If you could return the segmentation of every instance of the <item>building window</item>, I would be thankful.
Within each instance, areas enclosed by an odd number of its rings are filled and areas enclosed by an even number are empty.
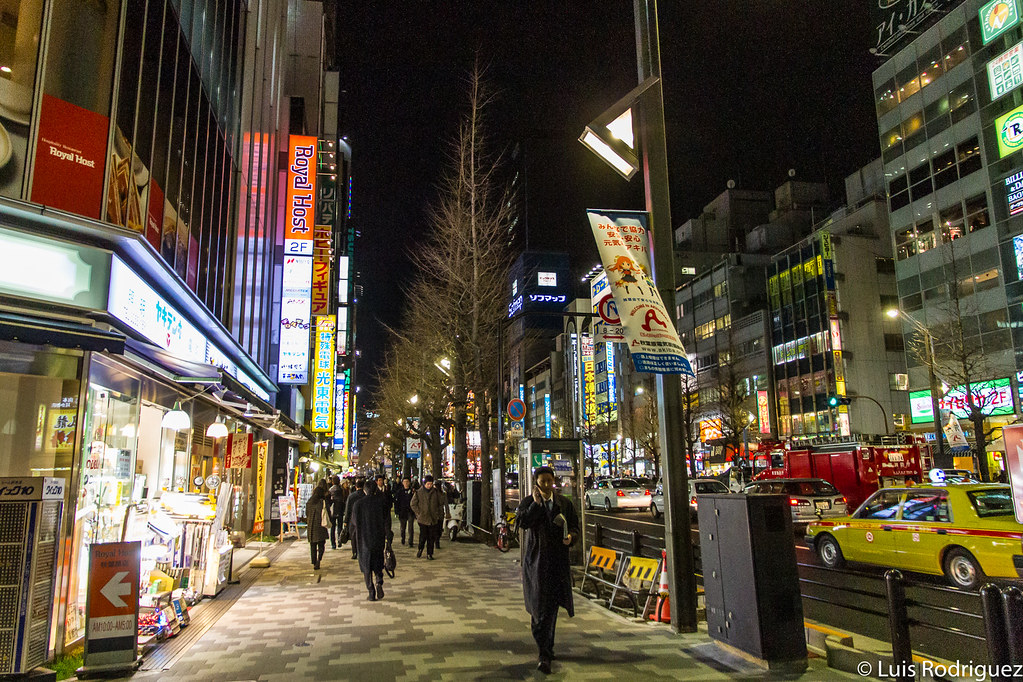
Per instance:
[[[955,240],[964,235],[964,219],[963,208],[961,204],[957,203],[956,204],[943,210],[939,214],[939,221],[941,225],[942,233],[942,241],[947,243]]]
[[[898,101],[898,97],[894,78],[891,78],[880,86],[876,91],[876,97],[877,113],[879,117],[884,114],[896,108]]]
[[[966,223],[970,233],[983,228],[990,224],[986,193],[982,193],[967,199],[965,203],[966,217]],[[979,162],[979,153],[977,158]]]
[[[978,170],[982,167],[979,142],[976,136],[957,145],[956,150],[959,166],[959,173],[960,177],[964,177]]]
[[[969,45],[966,26],[964,25],[954,31],[949,35],[944,38],[941,42],[943,53],[944,71],[947,72],[967,59],[970,54]]]

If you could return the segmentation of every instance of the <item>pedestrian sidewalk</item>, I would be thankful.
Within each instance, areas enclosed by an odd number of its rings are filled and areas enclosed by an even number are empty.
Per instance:
[[[563,610],[558,620],[554,674],[547,677],[536,671],[536,652],[522,598],[517,549],[504,555],[486,545],[468,542],[445,542],[433,561],[415,558],[415,549],[395,546],[398,562],[395,580],[386,579],[384,600],[367,602],[363,578],[347,547],[327,551],[320,572],[311,569],[307,542],[295,542],[267,569],[248,569],[263,572],[220,620],[166,670],[136,673],[132,680],[230,681],[255,680],[296,682],[300,680],[524,680],[678,679],[703,680],[769,678],[768,673],[720,652],[704,632],[674,636],[666,626],[632,622],[576,595],[576,617],[569,619]],[[827,669],[822,659],[811,659],[811,668],[798,679],[814,680],[849,676]]]

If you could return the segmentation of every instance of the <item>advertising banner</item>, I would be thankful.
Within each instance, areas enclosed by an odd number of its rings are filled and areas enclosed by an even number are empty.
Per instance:
[[[760,434],[767,434],[771,433],[771,428],[769,402],[768,391],[764,390],[757,390],[757,403],[759,427]]]
[[[101,210],[104,179],[104,160],[106,152],[109,121],[107,117],[69,103],[48,94],[43,94],[40,112],[38,138],[30,201],[99,220]]]
[[[1019,15],[1018,0],[992,0],[982,6],[978,14],[981,31],[982,43],[986,45],[1003,33],[1019,23]]]
[[[943,430],[945,434],[949,447],[952,452],[969,450],[969,444],[962,429],[958,419],[954,414],[950,414],[948,421]]]
[[[236,433],[232,433],[228,435],[226,447],[226,468],[231,469],[246,469],[251,468],[251,461],[253,438],[253,434]]]
[[[313,316],[325,315],[329,312],[330,292],[330,264],[329,257],[321,257],[317,256],[313,262],[311,294],[311,312]]]
[[[280,519],[282,523],[297,524],[297,510],[294,498],[290,495],[278,496],[278,505],[280,513]]]
[[[622,324],[636,371],[655,373],[679,373],[694,375],[689,360],[651,276],[650,257],[650,236],[646,227],[647,215],[639,212],[601,211],[587,210],[588,217]]]
[[[316,137],[292,135],[289,141],[288,185],[286,190],[285,219],[285,255],[313,256],[314,219],[316,188],[316,175],[317,141]]]
[[[334,346],[335,320],[333,316],[317,316],[316,321],[315,350],[315,361],[313,377],[311,431],[319,433],[332,433],[334,420],[335,372],[335,350]]]
[[[125,664],[131,665],[137,658],[137,641],[141,550],[141,542],[135,541],[119,543],[95,543],[89,546],[89,574],[87,600],[87,615],[84,654],[85,667]]]
[[[1004,427],[1002,431],[1006,450],[1006,457],[1005,462],[1012,494],[1016,522],[1023,523],[1023,424],[1016,424]]]
[[[279,363],[279,383],[290,384],[304,384],[308,382],[309,346],[312,273],[312,258],[301,256],[285,256],[283,260]]]
[[[1018,43],[1011,48],[988,62],[987,67],[989,86],[992,102],[1023,84],[1023,43]]]
[[[1009,377],[987,382],[979,382],[972,384],[975,401],[981,405],[986,416],[1012,414],[1013,406],[1011,383]],[[912,423],[934,422],[930,390],[909,392]],[[968,407],[966,393],[961,385],[948,391],[946,395],[939,398],[939,408],[942,412],[950,411],[959,419],[968,418]]]
[[[265,524],[266,473],[269,441],[260,441],[255,443],[256,457],[255,507],[253,533],[263,533]]]
[[[1013,109],[996,119],[994,127],[999,153],[999,158],[1003,158],[1023,148],[1023,105]]]

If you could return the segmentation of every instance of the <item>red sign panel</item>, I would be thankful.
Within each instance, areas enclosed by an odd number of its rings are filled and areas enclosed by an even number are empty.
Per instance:
[[[96,657],[97,662],[133,661],[136,656],[137,625],[139,597],[141,542],[135,541],[119,543],[97,543],[90,546],[89,578],[88,582],[85,660],[87,668],[91,657]]]
[[[151,180],[145,234],[147,240],[159,254],[161,246],[162,225],[164,205],[164,193],[155,180]]]
[[[251,461],[253,438],[253,434],[232,433],[228,435],[227,445],[226,468],[243,468],[247,469],[251,467]]]
[[[1003,427],[1003,435],[1005,446],[1005,462],[1008,473],[1012,494],[1016,521],[1023,524],[1023,424]]]
[[[313,255],[313,239],[314,235],[317,150],[317,137],[291,135],[289,143],[289,163],[287,175],[288,180],[286,192],[285,217],[285,254],[290,255]]]
[[[31,195],[33,202],[96,219],[100,217],[104,176],[104,164],[109,122],[106,117],[44,93],[40,112],[38,139]]]

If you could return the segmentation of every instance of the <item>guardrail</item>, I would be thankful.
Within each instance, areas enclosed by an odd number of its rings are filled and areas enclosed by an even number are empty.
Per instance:
[[[891,613],[902,607],[889,596],[889,586],[885,575],[829,568],[814,563],[798,562],[798,567],[804,617],[850,632],[901,646],[899,633],[904,626],[913,650],[921,654],[943,659],[981,664],[1000,662],[1006,654],[1023,658],[1023,591],[1013,587],[1002,591],[999,599],[988,599],[1003,610],[1010,609],[1016,615],[1003,617],[1005,624],[1000,628],[992,615],[994,607],[989,605],[987,620],[981,594],[898,576],[898,588],[902,589],[906,617],[897,622],[898,628],[893,639]],[[588,516],[585,529],[586,545],[594,544],[639,556],[658,558],[664,548],[663,528],[646,522],[638,524],[624,517]],[[694,561],[698,583],[703,584],[698,531],[693,531]],[[994,636],[987,631],[987,621],[995,624]],[[992,644],[1002,649],[988,650]]]

